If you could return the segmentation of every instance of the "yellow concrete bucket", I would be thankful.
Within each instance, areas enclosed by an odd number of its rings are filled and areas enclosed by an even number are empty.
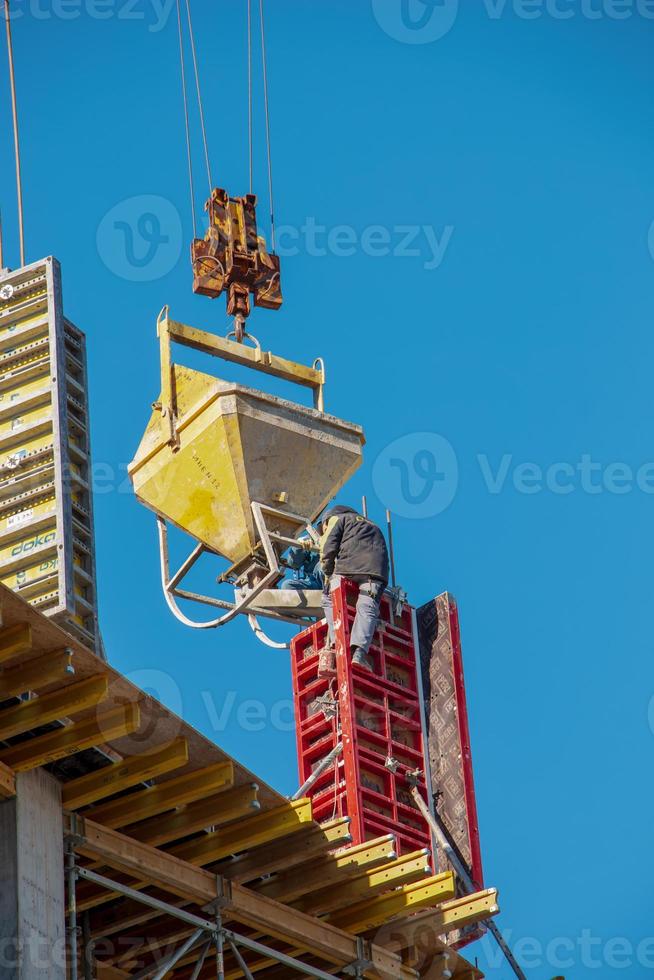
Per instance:
[[[137,498],[160,517],[168,520],[209,549],[237,565],[254,553],[261,543],[252,507],[253,501],[266,507],[268,530],[294,537],[300,528],[296,514],[311,522],[362,463],[363,431],[360,427],[323,412],[324,371],[319,361],[311,368],[277,357],[256,347],[230,341],[170,320],[165,310],[158,321],[162,367],[162,392],[129,471]],[[172,363],[170,350],[173,341],[314,389],[314,409],[238,384],[231,383]]]

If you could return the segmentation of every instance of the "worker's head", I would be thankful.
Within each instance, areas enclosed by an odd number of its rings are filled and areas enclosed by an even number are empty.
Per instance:
[[[326,510],[320,519],[318,526],[321,534],[323,533],[330,518],[346,513],[351,513],[356,514],[357,512],[354,508],[343,505],[335,505]]]

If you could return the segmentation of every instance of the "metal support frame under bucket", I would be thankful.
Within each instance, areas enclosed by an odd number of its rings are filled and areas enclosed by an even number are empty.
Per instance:
[[[318,536],[313,526],[307,518],[254,501],[251,506],[266,564],[265,570],[261,562],[253,563],[245,569],[244,575],[255,570],[263,572],[262,576],[253,587],[236,590],[235,602],[188,591],[179,586],[204,553],[213,553],[200,542],[174,574],[170,573],[168,538],[168,527],[164,518],[157,515],[162,587],[168,607],[175,617],[186,626],[197,629],[212,629],[225,625],[240,614],[247,615],[251,627],[260,640],[270,646],[281,649],[288,649],[288,643],[279,643],[270,639],[260,627],[257,616],[265,616],[274,620],[295,624],[307,615],[300,606],[295,615],[268,608],[254,607],[255,600],[263,591],[272,587],[279,581],[282,571],[274,544],[286,547],[302,546],[301,535],[308,535],[317,546]],[[179,608],[177,599],[183,599],[225,610],[222,615],[212,620],[201,622],[190,619]],[[267,526],[266,517],[281,518],[284,522],[297,526],[298,530],[294,538],[272,530]]]

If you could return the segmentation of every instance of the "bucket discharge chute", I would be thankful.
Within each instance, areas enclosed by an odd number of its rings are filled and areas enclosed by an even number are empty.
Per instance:
[[[307,606],[273,601],[263,609],[254,602],[262,592],[270,599],[270,589],[282,576],[281,553],[298,540],[362,462],[363,429],[324,412],[324,368],[319,360],[311,368],[268,353],[170,320],[165,308],[158,321],[163,388],[129,472],[137,498],[157,514],[160,530],[164,590],[171,609],[187,624],[205,627],[222,625],[239,612],[293,621],[308,614]],[[171,345],[175,342],[313,389],[313,409],[244,385],[228,382],[172,362]],[[226,557],[231,566],[220,578],[237,586],[235,602],[184,592],[179,583],[203,552]],[[195,551],[172,578],[168,569],[166,530],[167,520],[196,540]],[[193,623],[180,613],[174,598],[191,598],[226,611],[212,623]]]

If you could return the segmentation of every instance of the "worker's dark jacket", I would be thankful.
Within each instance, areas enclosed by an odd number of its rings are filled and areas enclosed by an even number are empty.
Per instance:
[[[323,571],[328,576],[335,574],[353,578],[367,577],[381,581],[386,587],[389,573],[389,563],[387,547],[383,534],[377,526],[350,508],[343,506],[336,506],[326,514],[323,520],[323,533],[320,544],[320,554]]]

